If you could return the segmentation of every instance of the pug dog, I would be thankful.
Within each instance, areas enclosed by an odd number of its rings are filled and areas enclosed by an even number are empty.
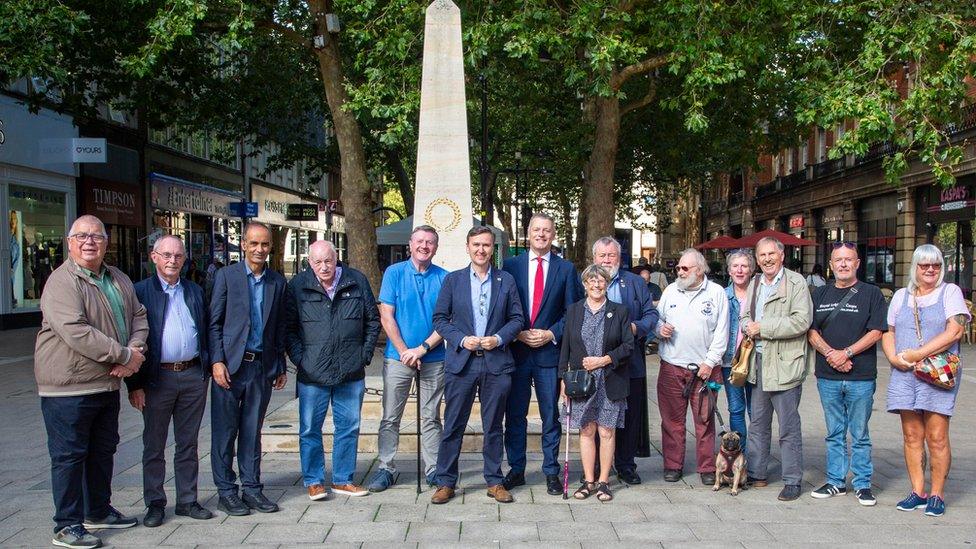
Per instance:
[[[719,491],[722,485],[727,484],[731,487],[731,495],[736,496],[741,489],[745,490],[746,468],[746,460],[742,450],[740,433],[736,431],[720,433],[721,439],[720,451],[716,458],[716,468],[715,483],[712,491]]]

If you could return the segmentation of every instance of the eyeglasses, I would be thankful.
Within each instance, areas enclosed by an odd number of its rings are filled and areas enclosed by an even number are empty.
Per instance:
[[[923,271],[931,269],[937,271],[942,269],[942,263],[920,263],[916,266]]]
[[[831,244],[832,250],[836,250],[842,248],[856,249],[856,243],[849,241],[843,241],[841,242],[834,242]]]
[[[184,254],[175,254],[167,252],[163,253],[153,252],[160,256],[167,261],[174,259],[178,261],[183,259],[187,256]]]
[[[83,243],[90,239],[96,244],[104,242],[107,238],[107,236],[103,234],[97,233],[75,233],[68,236],[73,239],[79,243]]]

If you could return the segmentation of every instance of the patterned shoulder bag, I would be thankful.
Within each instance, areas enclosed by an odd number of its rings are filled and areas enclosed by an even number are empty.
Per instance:
[[[954,389],[956,382],[960,360],[958,355],[947,350],[921,359],[914,365],[914,375],[919,379],[933,386],[946,390]],[[913,312],[918,342],[920,347],[923,345],[920,323],[920,317],[917,299],[917,293],[913,297]]]

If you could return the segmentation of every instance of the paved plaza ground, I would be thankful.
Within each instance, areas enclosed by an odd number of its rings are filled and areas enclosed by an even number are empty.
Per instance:
[[[107,546],[211,547],[244,545],[267,547],[317,546],[340,547],[658,547],[793,547],[820,544],[851,546],[928,545],[972,545],[976,538],[976,403],[972,398],[976,376],[964,376],[951,432],[954,461],[946,493],[947,513],[942,519],[896,511],[894,506],[910,489],[902,460],[900,424],[895,416],[883,412],[888,369],[882,368],[871,427],[874,444],[874,489],[880,503],[874,508],[860,507],[852,495],[816,501],[806,493],[824,482],[824,424],[814,379],[806,381],[802,403],[805,469],[803,497],[791,503],[778,502],[780,462],[773,460],[768,488],[747,490],[736,497],[702,486],[694,473],[693,450],[689,440],[684,482],[664,483],[660,455],[638,461],[644,484],[637,486],[614,485],[616,500],[611,503],[565,501],[545,494],[539,454],[529,458],[529,486],[514,489],[515,504],[496,504],[485,496],[479,455],[463,456],[460,496],[447,505],[429,505],[430,490],[415,494],[415,462],[408,456],[398,462],[403,473],[398,484],[386,492],[362,498],[337,497],[325,502],[310,502],[302,486],[297,454],[266,454],[262,465],[266,493],[283,508],[277,514],[230,517],[218,511],[212,520],[203,522],[173,517],[172,472],[170,468],[170,504],[164,526],[99,533]],[[45,434],[32,373],[33,329],[0,333],[0,539],[0,547],[50,546],[53,512]],[[114,504],[124,513],[142,517],[141,416],[125,403],[120,421],[121,442],[115,463]],[[216,496],[210,473],[208,411],[201,434],[201,503],[215,510]],[[657,356],[649,357],[651,437],[655,449],[660,450],[660,434],[655,392]],[[360,455],[356,481],[364,481],[375,466],[375,455]],[[294,395],[294,375],[287,389],[275,394],[270,409],[282,406]],[[976,347],[964,347],[963,364],[976,359]],[[579,462],[572,462],[572,479],[579,476]]]

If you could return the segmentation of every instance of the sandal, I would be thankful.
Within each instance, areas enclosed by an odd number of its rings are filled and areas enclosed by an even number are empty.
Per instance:
[[[600,482],[597,487],[597,499],[601,502],[608,502],[612,501],[614,497],[612,493],[609,488],[608,483]]]
[[[582,500],[586,499],[592,495],[595,491],[596,482],[588,482],[584,481],[578,489],[574,492],[573,497],[578,500]]]

